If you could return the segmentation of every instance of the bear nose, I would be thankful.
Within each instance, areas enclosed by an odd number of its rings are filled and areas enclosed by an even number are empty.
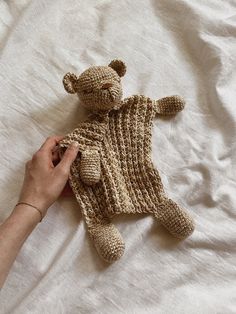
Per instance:
[[[107,89],[113,86],[113,84],[109,82],[105,82],[107,83],[102,84],[101,88],[103,89]]]

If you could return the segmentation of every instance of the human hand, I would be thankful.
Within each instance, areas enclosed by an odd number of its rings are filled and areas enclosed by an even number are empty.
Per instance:
[[[41,147],[26,164],[25,171],[25,175],[23,184],[19,199],[19,202],[25,202],[35,206],[41,210],[44,216],[46,213],[48,208],[53,204],[63,191],[68,179],[71,165],[77,156],[78,150],[78,146],[70,145],[65,152],[61,160],[58,163],[59,156],[56,150],[58,142],[63,139],[63,136],[52,136],[54,137],[49,137]]]

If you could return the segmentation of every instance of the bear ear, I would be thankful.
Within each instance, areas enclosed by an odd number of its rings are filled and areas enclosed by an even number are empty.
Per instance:
[[[63,83],[65,90],[69,93],[73,94],[77,92],[78,90],[78,77],[74,74],[69,72],[69,73],[66,74],[63,78]]]
[[[121,77],[125,75],[126,71],[126,66],[124,62],[120,60],[116,59],[110,62],[108,66],[110,67],[117,72],[117,74]]]

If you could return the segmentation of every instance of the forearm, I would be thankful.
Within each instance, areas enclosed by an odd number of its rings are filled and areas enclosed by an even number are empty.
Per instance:
[[[18,253],[24,242],[31,233],[36,226],[40,220],[40,216],[37,210],[26,205],[18,205],[7,219],[0,227],[0,288],[1,288]]]

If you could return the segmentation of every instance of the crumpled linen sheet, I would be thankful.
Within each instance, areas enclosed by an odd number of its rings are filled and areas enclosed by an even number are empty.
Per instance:
[[[236,83],[235,65],[236,59],[236,5],[234,0],[220,1],[207,0],[192,1],[186,0],[114,1],[30,0],[18,1],[0,1],[0,88],[1,92],[0,121],[1,162],[0,217],[1,222],[8,216],[17,200],[23,178],[24,164],[40,146],[48,135],[69,133],[82,117],[76,96],[66,94],[62,85],[62,77],[68,71],[80,73],[89,66],[107,64],[114,58],[120,58],[127,63],[127,73],[123,80],[124,96],[140,93],[155,99],[174,94],[182,95],[186,100],[186,108],[181,114],[169,119],[155,119],[153,131],[153,159],[161,174],[166,190],[170,197],[189,210],[196,222],[196,230],[190,238],[182,242],[175,240],[159,223],[149,216],[119,216],[114,220],[126,242],[125,256],[118,262],[109,266],[101,260],[87,235],[80,211],[74,199],[61,199],[50,208],[46,217],[36,228],[24,244],[11,270],[0,296],[0,313],[22,314],[43,313],[155,313],[167,314],[178,313],[225,314],[236,313],[236,195],[235,191]]]

